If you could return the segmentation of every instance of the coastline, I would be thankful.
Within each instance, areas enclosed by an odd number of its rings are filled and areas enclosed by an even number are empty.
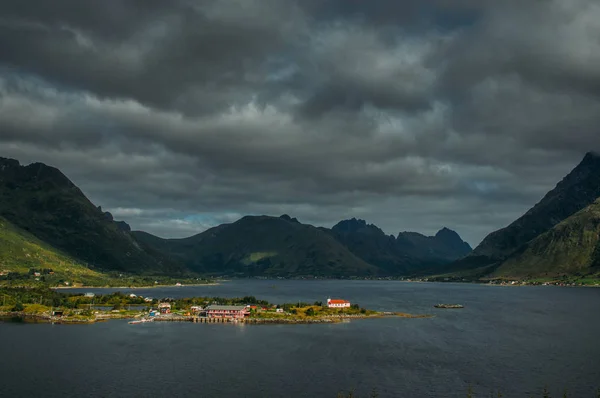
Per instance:
[[[211,283],[197,284],[173,285],[156,285],[156,284],[145,286],[62,286],[50,287],[50,289],[59,289],[63,290],[74,289],[146,289],[153,288],[176,287],[187,287],[210,286],[216,286],[222,283],[213,282]]]
[[[152,318],[153,322],[181,322],[204,323],[231,323],[254,324],[310,324],[333,323],[349,322],[352,320],[373,319],[390,318],[404,318],[415,319],[432,318],[436,315],[426,314],[417,314],[384,312],[365,315],[360,314],[348,315],[331,315],[316,317],[250,317],[237,319],[229,318],[212,318],[180,315],[174,314],[167,316],[157,316]],[[12,312],[0,312],[0,323],[4,320],[13,320],[17,319],[22,322],[39,323],[66,324],[92,324],[111,320],[138,319],[144,318],[142,314],[110,313],[95,314],[94,317],[67,317],[52,316],[48,314],[32,314],[10,311]]]

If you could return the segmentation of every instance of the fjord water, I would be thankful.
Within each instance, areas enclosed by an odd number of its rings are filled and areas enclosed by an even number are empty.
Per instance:
[[[259,325],[160,323],[130,325],[125,321],[113,321],[91,325],[63,325],[0,323],[0,395],[9,397],[26,396],[62,397],[181,396],[212,397],[335,397],[339,391],[354,389],[359,396],[365,396],[375,388],[381,397],[464,397],[470,384],[477,396],[489,396],[490,391],[500,389],[505,397],[528,397],[531,392],[539,396],[545,386],[557,397],[567,388],[571,397],[593,397],[600,384],[600,288],[506,287],[465,284],[413,283],[387,281],[286,281],[236,280],[215,286],[179,287],[144,289],[83,289],[99,293],[116,290],[155,297],[216,296],[237,297],[251,295],[277,303],[324,300],[329,296],[345,298],[372,309],[435,314],[431,319],[376,319],[329,325]],[[433,309],[435,303],[460,303],[466,307],[461,310]]]

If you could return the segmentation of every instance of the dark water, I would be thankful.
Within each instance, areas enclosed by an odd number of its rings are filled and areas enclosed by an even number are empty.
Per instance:
[[[468,384],[472,385],[477,396],[488,397],[491,390],[501,389],[505,397],[528,397],[530,392],[540,396],[545,385],[557,397],[567,388],[571,397],[594,397],[600,382],[600,289],[544,287],[499,287],[459,284],[438,284],[362,281],[250,281],[232,281],[219,286],[183,287],[124,290],[155,297],[208,296],[255,296],[279,303],[284,302],[324,300],[328,295],[345,298],[374,309],[436,314],[433,319],[378,319],[331,325],[250,325],[167,323],[131,325],[121,320],[92,325],[61,325],[0,323],[0,395],[8,397],[24,396],[66,397],[177,396],[214,397],[335,397],[339,391],[353,389],[363,397],[376,387],[380,397],[465,397]],[[431,307],[437,302],[465,304],[464,310],[439,310]],[[99,289],[84,289],[101,293]]]

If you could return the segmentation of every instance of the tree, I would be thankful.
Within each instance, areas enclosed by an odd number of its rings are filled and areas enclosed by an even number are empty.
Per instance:
[[[13,308],[12,307],[12,311],[17,311],[19,312],[24,310],[24,307],[22,303],[21,302],[17,302]]]
[[[306,311],[306,315],[309,316],[314,316],[315,314],[315,312],[313,308],[311,307]]]

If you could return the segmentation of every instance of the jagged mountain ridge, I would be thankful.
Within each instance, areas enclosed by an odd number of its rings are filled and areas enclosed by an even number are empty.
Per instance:
[[[247,216],[233,223],[220,225],[192,237],[181,239],[162,239],[143,232],[133,232],[138,239],[162,251],[173,259],[181,261],[194,271],[205,273],[237,273],[245,275],[293,276],[300,275],[328,276],[405,275],[425,271],[427,267],[450,261],[444,259],[447,253],[436,255],[421,255],[426,249],[415,249],[416,243],[399,241],[392,236],[388,236],[379,228],[362,220],[352,219],[342,221],[331,229],[304,224],[286,214],[279,217],[265,216]],[[437,243],[441,248],[443,239],[419,235],[426,240]],[[402,249],[405,245],[422,256],[412,256]],[[469,245],[459,240],[470,250]]]
[[[444,227],[435,236],[430,237],[414,232],[400,232],[396,238],[391,235],[387,235],[378,227],[363,220],[354,218],[347,220],[343,220],[330,229],[322,229],[330,233],[356,255],[368,262],[382,268],[386,272],[393,274],[411,274],[428,273],[430,269],[462,257],[471,251],[471,247],[459,237],[457,233]]]

